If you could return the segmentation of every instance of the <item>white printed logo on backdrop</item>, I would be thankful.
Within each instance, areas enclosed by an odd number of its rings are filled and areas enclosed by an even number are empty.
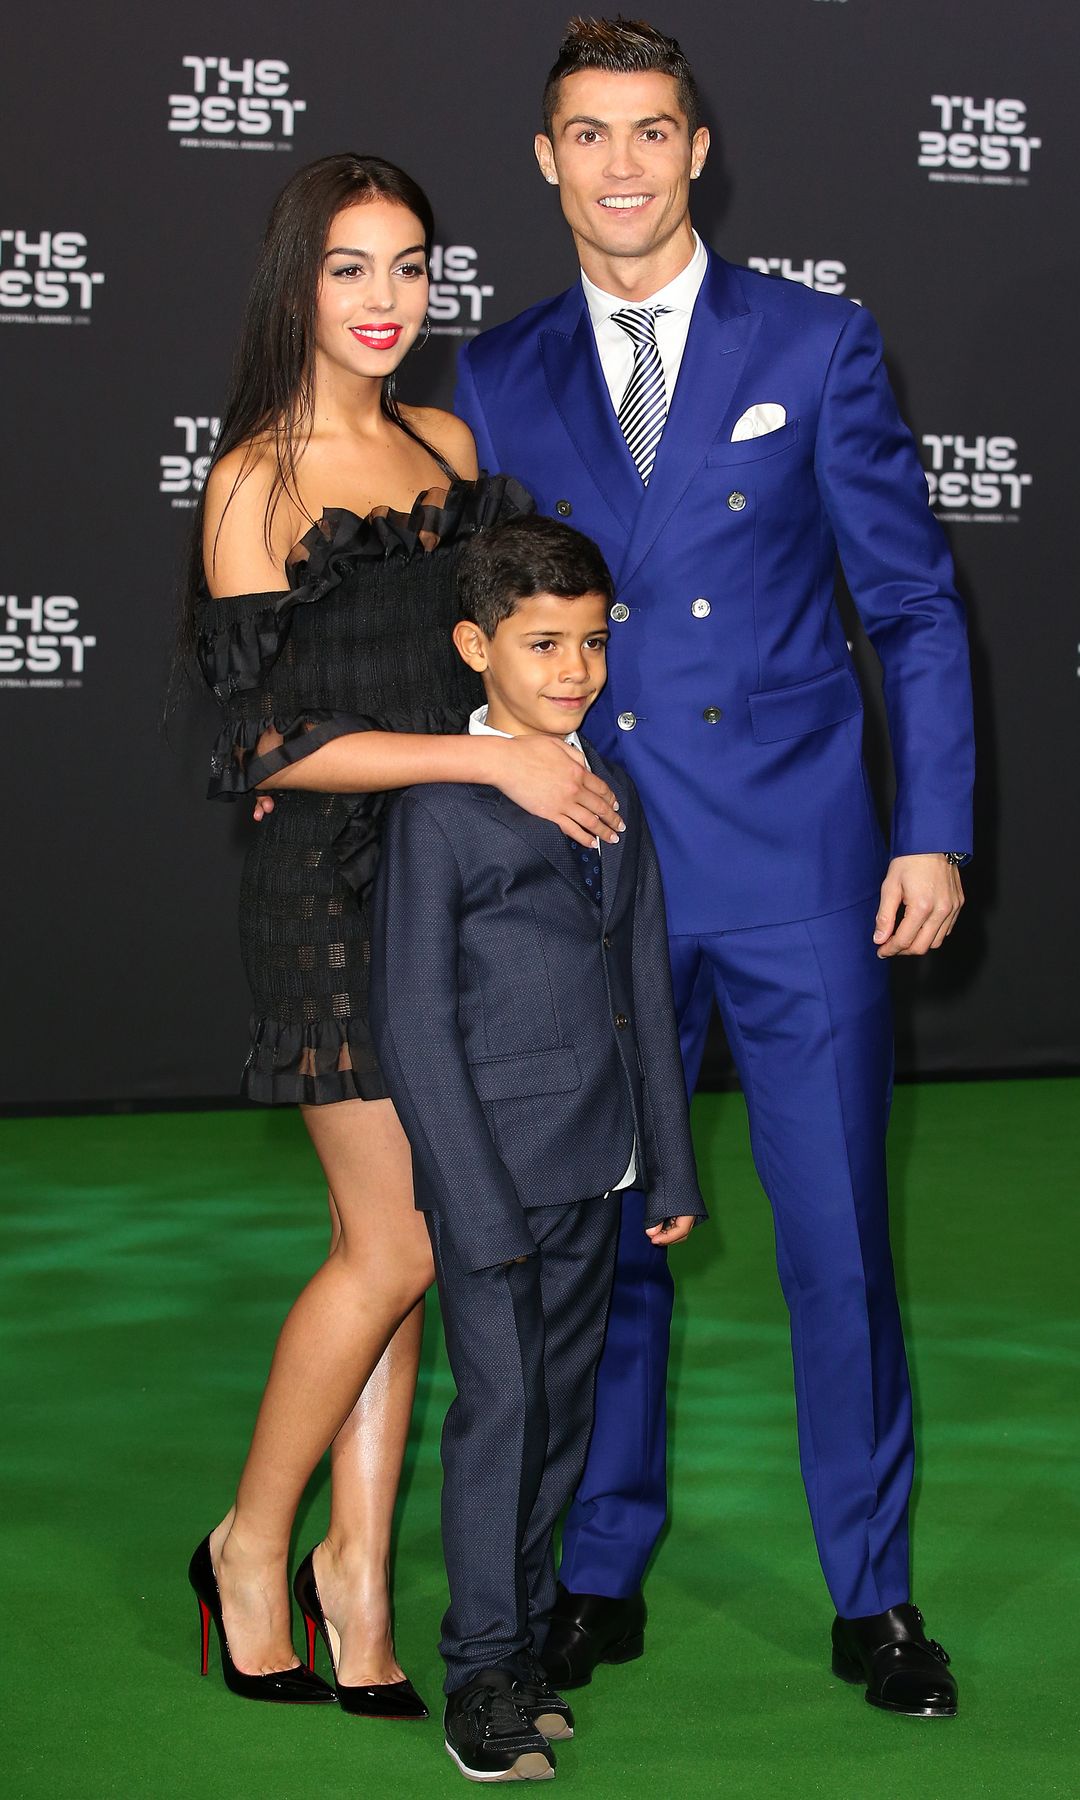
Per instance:
[[[1025,492],[1033,483],[1033,475],[1021,469],[1018,441],[1010,436],[948,434],[924,434],[922,438],[923,458],[932,507],[940,520],[952,523],[1019,523]]]
[[[185,92],[169,94],[169,131],[180,135],[180,147],[219,150],[292,151],[297,118],[306,111],[307,102],[290,95],[290,67],[284,60],[187,55],[182,58]]]
[[[750,268],[767,275],[778,275],[820,292],[846,296],[856,304],[861,304],[853,295],[847,294],[847,269],[843,262],[830,259],[795,259],[787,257],[767,257],[751,256],[746,259]]]
[[[0,594],[0,689],[81,689],[88,651],[96,646],[97,638],[81,631],[79,602],[72,596],[35,594],[25,601],[15,594]]]
[[[96,290],[104,284],[104,273],[90,269],[87,237],[78,231],[36,231],[4,227],[0,231],[0,323],[83,325],[91,323]]]
[[[221,422],[219,417],[209,415],[175,416],[172,422],[175,434],[174,449],[160,456],[159,492],[170,497],[170,504],[173,509],[186,510],[196,506],[205,482]]]
[[[935,129],[919,131],[919,166],[927,170],[929,181],[976,185],[1029,186],[1034,153],[1042,147],[1041,137],[1028,135],[1026,102],[1012,98],[994,99],[932,94],[930,104],[936,115]]]
[[[479,281],[478,254],[474,247],[457,244],[432,245],[429,263],[430,289],[428,309],[432,335],[465,338],[477,335],[483,328],[485,304],[494,297],[494,286]]]

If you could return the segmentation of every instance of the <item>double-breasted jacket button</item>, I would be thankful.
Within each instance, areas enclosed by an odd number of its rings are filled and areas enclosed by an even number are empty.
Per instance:
[[[603,948],[609,951],[612,947],[612,941],[610,935],[604,935],[602,940]]]
[[[613,621],[618,622],[624,622],[630,617],[630,609],[624,602],[617,602],[610,608],[610,616]]]
[[[734,512],[740,512],[746,507],[747,503],[746,495],[742,492],[738,490],[734,490],[728,495],[727,504],[730,510]]]
[[[702,716],[704,722],[711,724],[715,724],[721,721],[723,716],[722,709],[714,706],[710,706],[704,709]]]
[[[555,501],[555,509],[557,516],[565,518],[571,516],[573,511],[572,504],[568,499],[563,498]]]
[[[701,597],[693,600],[691,607],[692,615],[696,618],[705,618],[709,616],[711,612],[711,602],[706,598]]]
[[[623,711],[618,715],[617,720],[618,727],[624,731],[630,731],[634,729],[637,723],[637,717],[632,711]]]
[[[628,1016],[620,1012],[614,1015],[614,1023],[616,1027],[621,1030],[627,1027],[629,1023]]]

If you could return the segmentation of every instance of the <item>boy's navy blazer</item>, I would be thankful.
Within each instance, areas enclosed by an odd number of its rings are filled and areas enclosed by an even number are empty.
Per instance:
[[[671,986],[663,896],[656,856],[632,782],[587,745],[587,761],[615,791],[627,828],[618,845],[601,844],[602,904],[598,906],[581,883],[573,845],[554,823],[531,816],[494,788],[470,784],[427,784],[402,791],[390,808],[373,900],[370,1018],[378,1059],[412,1148],[417,1207],[440,1213],[464,1264],[475,1271],[534,1251],[523,1208],[575,1203],[606,1192],[621,1182],[636,1143],[637,1186],[647,1194],[646,1224],[681,1214],[705,1215],[695,1170]]]

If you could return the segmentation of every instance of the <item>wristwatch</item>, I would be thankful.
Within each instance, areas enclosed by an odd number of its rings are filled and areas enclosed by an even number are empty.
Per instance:
[[[966,853],[950,851],[944,853],[946,862],[954,867],[963,864],[966,859]]]

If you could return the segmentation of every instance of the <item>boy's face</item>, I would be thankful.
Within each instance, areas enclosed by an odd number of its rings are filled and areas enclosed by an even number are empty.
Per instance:
[[[500,623],[491,639],[466,620],[456,626],[453,639],[464,660],[482,675],[488,702],[487,724],[493,729],[515,735],[535,733],[564,737],[576,730],[606,681],[607,601],[603,594],[589,593],[569,599],[542,593],[520,601],[514,613]]]

